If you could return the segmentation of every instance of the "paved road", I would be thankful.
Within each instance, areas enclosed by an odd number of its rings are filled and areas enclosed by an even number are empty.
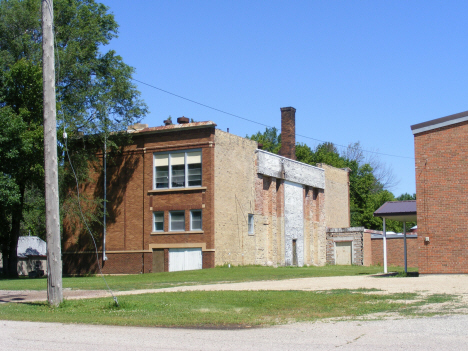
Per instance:
[[[468,350],[468,315],[413,319],[366,321],[330,322],[304,323],[273,327],[237,330],[209,330],[123,327],[24,322],[0,321],[0,350],[8,350],[37,351],[42,350],[53,351],[110,350],[114,351],[135,350],[246,350],[266,350],[270,351],[299,350],[420,350]]]

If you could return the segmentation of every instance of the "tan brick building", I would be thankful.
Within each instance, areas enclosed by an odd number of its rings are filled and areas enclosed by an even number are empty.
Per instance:
[[[108,213],[105,260],[102,261],[104,273],[140,273],[208,268],[224,264],[242,265],[249,264],[274,265],[324,265],[326,261],[326,226],[349,226],[349,184],[348,171],[327,166],[315,167],[295,161],[295,108],[281,108],[283,130],[281,156],[259,149],[257,142],[218,130],[213,122],[188,123],[188,118],[178,118],[179,123],[150,128],[145,125],[136,125],[132,131],[134,142],[107,171]],[[64,273],[83,273],[96,270],[96,261],[82,234],[64,225]],[[96,175],[98,182],[87,184],[86,193],[99,195],[101,175]],[[333,204],[326,203],[328,198],[333,199]],[[101,240],[99,255],[103,256]]]
[[[418,260],[420,273],[468,273],[468,136],[468,111],[410,126],[414,135],[415,149],[418,236]]]

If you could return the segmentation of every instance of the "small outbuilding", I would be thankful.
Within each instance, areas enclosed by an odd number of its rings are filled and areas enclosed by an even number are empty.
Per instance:
[[[17,264],[17,269],[18,275],[40,276],[47,274],[47,249],[46,242],[38,237],[32,236],[23,236],[18,238],[17,255],[18,259]]]

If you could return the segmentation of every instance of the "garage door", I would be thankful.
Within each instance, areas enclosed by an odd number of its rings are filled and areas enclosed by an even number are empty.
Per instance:
[[[198,269],[202,269],[202,252],[201,248],[180,248],[176,249],[169,249],[169,272],[177,271],[194,270]]]
[[[335,264],[338,265],[351,265],[352,263],[352,243],[351,241],[348,241],[344,242],[335,242]]]

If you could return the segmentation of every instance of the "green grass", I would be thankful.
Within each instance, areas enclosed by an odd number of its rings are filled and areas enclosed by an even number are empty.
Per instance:
[[[333,290],[324,292],[292,291],[216,291],[208,292],[202,291],[149,294],[119,297],[119,307],[108,299],[67,300],[58,308],[49,307],[46,303],[18,303],[0,304],[0,320],[18,320],[71,323],[141,326],[224,328],[234,328],[288,323],[292,322],[313,321],[319,319],[337,317],[356,317],[379,312],[403,312],[419,303],[417,294],[405,293],[385,295],[346,290]]]
[[[154,289],[185,285],[205,284],[225,282],[235,282],[269,280],[277,280],[297,278],[334,276],[364,275],[381,273],[384,268],[377,266],[366,267],[360,266],[329,266],[319,267],[280,267],[276,268],[260,266],[237,266],[229,268],[225,266],[202,270],[166,273],[155,273],[134,275],[104,276],[111,289],[118,291],[141,289]],[[34,279],[24,278],[12,279],[0,278],[0,290],[47,290],[47,278],[38,278]],[[101,276],[85,276],[83,277],[63,277],[63,288],[95,290],[106,288]],[[389,271],[403,272],[402,267],[389,267]]]
[[[447,294],[432,294],[425,299],[417,302],[413,304],[400,313],[405,316],[414,316],[421,317],[425,316],[428,317],[448,313],[457,313],[458,309],[466,308],[466,306],[462,304],[457,304],[456,302],[459,302],[459,297],[455,295]],[[432,310],[430,305],[441,304],[447,303],[448,302],[455,302],[455,306],[452,304],[438,306],[435,311]],[[428,307],[427,309],[421,309],[422,305]]]

